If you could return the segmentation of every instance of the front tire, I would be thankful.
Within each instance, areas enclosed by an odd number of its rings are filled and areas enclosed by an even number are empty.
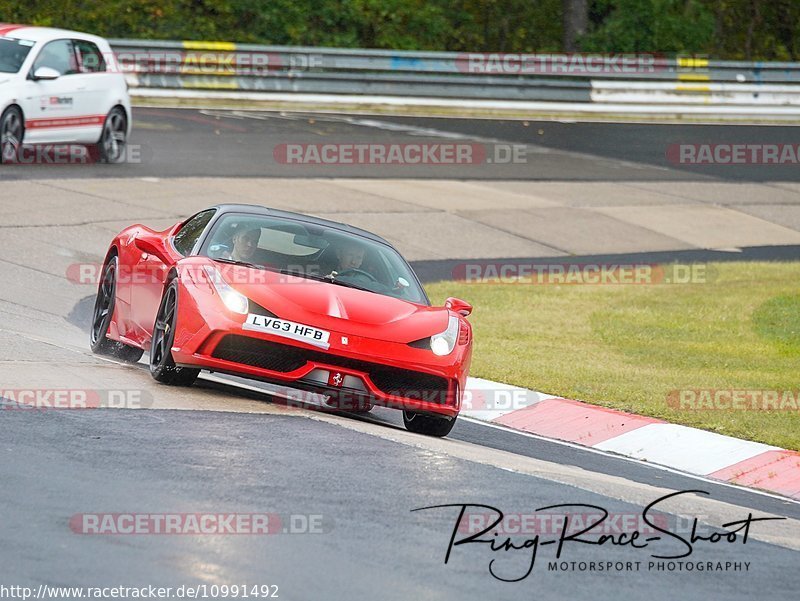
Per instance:
[[[95,302],[90,330],[90,346],[92,351],[97,354],[108,355],[128,363],[137,363],[143,354],[143,350],[112,340],[107,337],[114,310],[116,297],[116,285],[118,266],[118,256],[112,256],[104,267]]]
[[[449,418],[429,415],[411,411],[403,410],[403,417],[404,424],[407,430],[414,433],[430,436],[441,437],[447,436],[455,425],[456,418]]]
[[[178,286],[177,280],[173,279],[168,286],[162,298],[154,326],[150,352],[150,373],[155,380],[164,384],[178,386],[190,386],[196,379],[201,369],[180,367],[175,364],[171,351],[174,342],[175,328],[177,321],[177,308]]]
[[[100,161],[106,163],[120,163],[124,159],[127,142],[127,119],[123,110],[119,107],[115,107],[110,111],[105,120],[100,139],[97,144]]]
[[[12,106],[7,109],[0,117],[0,163],[13,163],[18,161],[19,153],[24,137],[24,122],[22,114],[19,108]]]

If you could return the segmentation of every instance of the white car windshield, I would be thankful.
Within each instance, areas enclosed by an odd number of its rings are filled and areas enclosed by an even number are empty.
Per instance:
[[[310,279],[315,279],[427,305],[427,298],[408,264],[394,249],[387,245],[360,235],[321,225],[274,217],[239,214],[224,215],[215,225],[202,253],[216,260],[243,263]]]
[[[17,73],[22,66],[34,43],[30,41],[11,38],[0,37],[0,72],[7,73]]]

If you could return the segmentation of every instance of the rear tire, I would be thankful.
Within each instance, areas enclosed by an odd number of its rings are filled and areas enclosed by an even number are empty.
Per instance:
[[[189,386],[193,384],[201,369],[180,367],[175,364],[171,351],[174,340],[175,327],[177,322],[177,307],[178,285],[177,280],[173,279],[169,284],[162,298],[153,329],[153,335],[150,352],[150,373],[155,380],[164,384],[178,386]]]
[[[456,418],[449,418],[429,415],[411,411],[403,411],[403,419],[406,429],[411,432],[428,436],[443,437],[448,435],[456,423]]]
[[[98,285],[98,290],[93,311],[92,322],[90,328],[90,346],[93,353],[108,355],[128,363],[137,363],[143,354],[143,350],[112,340],[107,337],[114,310],[116,297],[116,283],[118,267],[118,256],[112,256],[103,268],[102,278]]]
[[[22,145],[24,137],[24,120],[21,112],[19,108],[12,106],[7,109],[0,117],[0,163],[14,163],[19,161],[19,151]]]
[[[114,107],[107,116],[104,123],[102,133],[97,145],[100,161],[106,163],[120,163],[124,159],[126,150],[127,140],[127,119],[123,110],[119,107]]]

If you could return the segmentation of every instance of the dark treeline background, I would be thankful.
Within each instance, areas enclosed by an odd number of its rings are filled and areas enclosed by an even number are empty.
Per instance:
[[[588,52],[665,52],[706,54],[716,58],[739,59],[796,60],[800,59],[800,0],[0,0],[0,22],[20,22],[91,31],[107,37],[169,39],[224,40],[269,44],[466,51],[527,52],[583,51]]]

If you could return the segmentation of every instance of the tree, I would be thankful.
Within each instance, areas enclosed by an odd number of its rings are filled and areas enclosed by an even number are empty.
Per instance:
[[[564,52],[575,52],[579,50],[579,39],[586,33],[588,24],[588,4],[587,0],[562,0],[563,46]]]
[[[623,53],[658,52],[697,54],[707,54],[712,46],[715,29],[715,18],[706,3],[700,0],[596,0],[594,10],[600,17],[599,23],[582,40],[584,50],[600,52],[619,52]]]
[[[86,31],[113,38],[192,40],[220,40],[268,44],[431,50],[449,50],[459,52],[665,52],[707,54],[713,58],[756,60],[800,60],[800,0],[0,0],[0,22],[25,23]]]
[[[734,59],[755,60],[798,60],[800,56],[800,4],[795,0],[772,0],[765,2],[758,0],[705,0],[706,4],[713,10],[716,18],[716,29],[712,51],[715,56]]]

